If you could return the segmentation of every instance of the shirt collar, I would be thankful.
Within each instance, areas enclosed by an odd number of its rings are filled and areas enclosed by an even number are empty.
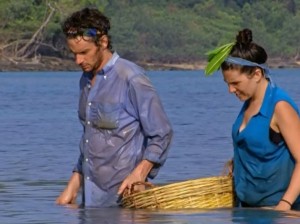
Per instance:
[[[266,90],[262,105],[260,111],[261,114],[266,117],[268,116],[268,114],[270,107],[270,102],[272,98],[274,86],[269,81],[269,83]]]
[[[105,65],[97,74],[98,75],[104,75],[108,73],[113,67],[119,57],[119,56],[115,51],[110,59]]]
[[[104,75],[111,70],[119,57],[119,56],[115,51],[110,59],[102,69],[98,72],[97,71],[97,75]],[[90,81],[93,77],[93,74],[90,72],[85,72],[84,71],[83,76],[89,79]]]

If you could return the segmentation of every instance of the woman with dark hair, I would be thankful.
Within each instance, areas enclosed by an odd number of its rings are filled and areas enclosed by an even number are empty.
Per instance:
[[[210,52],[209,58],[209,62],[206,68],[206,74],[212,73],[214,69],[221,67],[224,80],[228,86],[230,93],[234,93],[244,103],[232,127],[232,135],[234,150],[233,167],[234,183],[237,196],[242,207],[273,207],[278,210],[285,210],[296,209],[300,207],[300,126],[299,111],[295,103],[285,91],[275,85],[272,81],[269,75],[269,70],[266,64],[267,58],[267,54],[263,48],[252,41],[252,32],[248,29],[244,29],[238,33],[235,43],[228,44]]]

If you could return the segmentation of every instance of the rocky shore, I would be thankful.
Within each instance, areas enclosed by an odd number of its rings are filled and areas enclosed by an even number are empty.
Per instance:
[[[38,59],[33,59],[25,61],[18,61],[18,62],[10,60],[4,59],[0,60],[0,71],[4,72],[11,71],[77,71],[81,69],[75,64],[73,60],[69,60],[52,57],[42,57]],[[143,63],[135,62],[143,67],[147,70],[199,70],[204,69],[205,65],[206,65],[206,61],[197,61],[199,62],[187,63],[168,64],[164,63]],[[300,68],[300,61],[287,61],[280,59],[273,58],[275,59],[269,59],[268,63],[271,68]]]

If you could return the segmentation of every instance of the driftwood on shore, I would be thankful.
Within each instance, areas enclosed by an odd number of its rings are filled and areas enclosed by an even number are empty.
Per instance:
[[[5,59],[7,60],[0,60],[0,71],[4,72],[11,71],[73,71],[80,70],[80,67],[77,66],[73,60],[65,60],[60,58],[52,57],[40,57],[35,59],[35,58],[24,60],[20,60],[12,62],[12,61]]]
[[[49,68],[43,64],[41,60],[42,56],[36,52],[42,47],[48,44],[43,43],[44,36],[43,32],[45,28],[50,21],[55,12],[55,8],[48,4],[49,11],[45,17],[45,19],[39,27],[33,34],[29,39],[25,38],[17,39],[11,42],[5,43],[0,44],[0,70],[3,71],[26,70],[43,70],[43,67]],[[59,51],[52,46],[47,46],[48,48],[52,48],[53,51]],[[53,63],[53,59],[47,61]]]
[[[76,65],[74,61],[70,59],[64,59],[57,57],[52,57],[40,56],[42,57],[19,60],[18,62],[13,62],[5,58],[0,59],[0,71],[4,72],[5,71],[80,71],[80,66]],[[174,64],[160,63],[143,63],[135,62],[138,64],[148,70],[202,70],[206,65],[206,61],[197,61],[199,62],[181,63]],[[269,59],[269,63],[268,63],[271,68],[300,68],[300,61],[286,61],[279,59]]]

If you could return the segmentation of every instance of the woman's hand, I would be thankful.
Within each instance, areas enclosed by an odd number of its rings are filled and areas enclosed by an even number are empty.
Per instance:
[[[281,200],[280,200],[276,207],[273,209],[280,211],[286,211],[291,210],[291,206],[288,202]]]

